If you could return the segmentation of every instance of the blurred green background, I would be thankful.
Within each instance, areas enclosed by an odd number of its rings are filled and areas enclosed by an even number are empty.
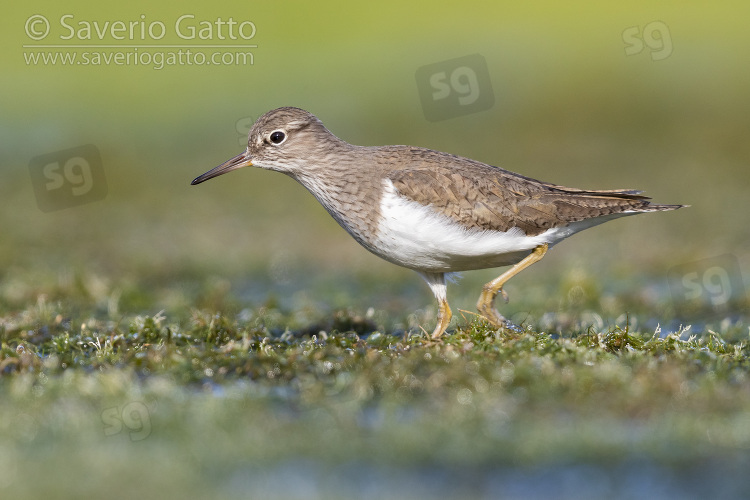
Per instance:
[[[345,2],[130,4],[28,2],[7,7],[2,20],[2,155],[0,268],[4,304],[17,307],[34,299],[41,289],[94,279],[89,295],[122,291],[122,309],[170,310],[195,304],[197,290],[209,282],[245,304],[325,290],[321,305],[364,307],[374,305],[394,312],[433,302],[428,290],[411,274],[362,251],[300,185],[271,172],[244,170],[195,188],[189,180],[239,152],[250,121],[276,106],[293,105],[312,111],[338,136],[359,145],[412,144],[463,155],[547,181],[580,188],[639,188],[659,202],[692,204],[691,209],[619,220],[564,243],[513,285],[529,286],[547,279],[558,284],[573,267],[598,278],[605,288],[644,276],[667,298],[666,276],[668,268],[728,252],[747,270],[748,157],[750,53],[746,3],[644,2],[598,5],[579,2],[562,6],[554,2],[494,3],[448,7],[425,2],[354,5]],[[168,33],[157,44],[189,44],[174,34],[174,21],[183,14],[194,14],[196,20],[250,20],[256,25],[252,65],[195,66],[97,65],[26,64],[30,43],[72,44],[58,20],[69,13],[68,22],[163,21]],[[31,158],[90,143],[100,149],[109,192],[103,200],[46,214],[38,208],[28,170]],[[486,59],[496,102],[489,110],[436,122],[425,120],[414,72],[423,66],[477,52]],[[469,285],[450,289],[462,306],[471,309],[477,285],[498,272],[469,273]],[[657,20],[667,26],[637,53],[626,56],[628,29],[642,40],[645,27]],[[27,18],[41,14],[51,21],[51,34],[41,43],[29,39],[24,30]],[[181,286],[169,292],[136,296],[179,281]],[[100,43],[94,30],[90,43],[126,44],[107,35]],[[391,304],[383,295],[402,293],[404,303]]]
[[[5,5],[0,22],[0,137],[0,314],[13,336],[28,318],[60,311],[61,327],[79,330],[68,318],[125,328],[163,310],[167,321],[191,330],[191,309],[247,322],[261,308],[278,307],[297,332],[347,307],[360,316],[373,307],[375,323],[389,331],[433,325],[435,306],[429,290],[414,273],[384,262],[359,247],[299,184],[277,173],[246,169],[195,187],[191,179],[242,151],[249,122],[272,108],[290,105],[313,111],[337,136],[359,145],[412,144],[462,155],[558,184],[591,189],[637,188],[661,203],[691,204],[690,209],[618,220],[576,236],[510,283],[507,314],[589,314],[576,324],[593,324],[600,331],[641,317],[640,332],[651,333],[657,323],[680,321],[667,280],[670,269],[703,274],[716,255],[734,275],[732,322],[748,307],[741,276],[749,267],[750,119],[750,8],[746,2],[491,2],[446,6],[428,2],[193,2],[63,3],[31,1]],[[313,403],[299,419],[283,404],[268,406],[268,397],[286,398],[283,388],[269,396],[249,378],[223,389],[207,385],[204,393],[167,376],[146,377],[135,369],[117,367],[97,377],[71,367],[58,377],[19,375],[0,387],[18,405],[0,425],[7,446],[0,456],[0,485],[38,495],[37,480],[49,496],[60,497],[76,481],[71,498],[86,489],[126,497],[132,484],[164,494],[216,497],[195,487],[209,475],[239,499],[255,480],[266,494],[282,482],[305,498],[318,470],[302,464],[283,465],[268,479],[248,461],[246,451],[284,455],[276,436],[313,447],[347,435],[379,438],[366,421],[343,427]],[[252,65],[195,66],[26,64],[30,55],[59,50],[23,46],[58,42],[66,52],[81,54],[74,40],[61,40],[60,16],[73,15],[69,22],[162,21],[168,30],[160,45],[188,45],[174,34],[174,20],[187,13],[200,20],[251,20],[257,28]],[[495,102],[488,110],[435,122],[426,120],[415,76],[420,67],[473,54],[485,57]],[[35,158],[91,143],[100,151],[108,189],[102,200],[44,213],[38,206],[30,173]],[[102,437],[102,410],[149,397],[158,430],[146,445]],[[468,322],[457,311],[473,309],[480,285],[498,274],[497,270],[471,272],[448,292],[458,322]],[[396,473],[395,488],[410,481],[443,486],[448,475],[428,464]],[[559,433],[558,419],[525,427],[541,451]],[[31,15],[48,18],[52,31],[45,41],[32,41],[24,30]],[[564,434],[574,442],[596,414],[596,397],[590,414],[559,416],[577,431]],[[723,428],[743,433],[748,423],[738,398],[737,420],[721,419]],[[107,37],[79,42],[116,45],[101,52],[133,52],[126,42]],[[433,453],[429,428],[422,436],[407,429],[415,449]],[[606,448],[611,431],[599,419],[593,433],[596,446]],[[488,443],[481,435],[462,442],[469,424],[453,439],[457,447]],[[531,484],[549,471],[503,473]],[[626,414],[619,439],[628,446],[633,429]],[[571,484],[598,474],[575,468]],[[642,468],[624,474],[628,484],[639,484]],[[673,389],[654,399],[668,406]],[[220,469],[235,460],[238,476]],[[653,444],[679,454],[669,440]],[[356,463],[340,476],[359,477]],[[533,365],[528,378],[545,385]],[[299,421],[302,435],[285,431]],[[564,480],[552,473],[551,491]],[[120,458],[128,464],[115,482]],[[610,393],[627,400],[629,392],[617,389]],[[602,374],[613,365],[596,360]],[[700,425],[685,442],[705,433]],[[518,414],[513,421],[525,425],[527,414]],[[733,334],[746,335],[741,320]],[[444,408],[461,410],[447,398]],[[227,43],[215,37],[199,43]],[[583,357],[575,369],[588,370]]]

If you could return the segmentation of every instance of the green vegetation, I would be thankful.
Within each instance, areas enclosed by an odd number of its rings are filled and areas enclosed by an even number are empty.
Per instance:
[[[37,0],[7,4],[0,19],[0,173],[0,499],[77,498],[656,498],[739,498],[750,492],[749,252],[750,64],[747,2],[498,2],[466,6],[431,2],[151,2],[105,3]],[[616,220],[573,237],[508,284],[511,301],[499,309],[522,328],[496,332],[477,320],[472,311],[482,284],[497,276],[498,270],[471,272],[448,290],[455,323],[442,343],[429,343],[421,331],[434,327],[435,306],[430,292],[415,274],[382,261],[362,250],[298,184],[277,173],[246,169],[195,187],[190,180],[241,151],[250,122],[266,111],[287,104],[309,109],[341,138],[360,145],[413,144],[466,156],[546,181],[589,189],[640,188],[660,203],[691,204],[690,209]],[[25,56],[47,50],[24,45],[59,44],[67,55],[93,51],[68,45],[102,42],[104,55],[136,53],[133,43],[188,44],[172,28],[186,13],[198,20],[251,20],[257,28],[252,65],[91,65],[27,64]],[[434,122],[427,120],[416,75],[420,68],[473,54],[483,56],[493,92],[491,109]],[[83,144],[95,146],[91,162],[107,182],[94,181],[91,201],[68,207],[46,185],[60,176],[33,178],[32,168]],[[168,33],[161,39],[60,40],[63,15],[73,22],[163,22]],[[44,29],[39,15],[50,21],[51,35],[36,42],[26,29]],[[69,183],[80,181],[73,161]],[[168,53],[181,47],[137,50]]]
[[[23,314],[0,317],[1,463],[14,474],[4,480],[10,492],[60,495],[55,486],[72,470],[85,471],[85,478],[70,490],[71,498],[83,491],[153,492],[167,487],[170,495],[241,497],[248,491],[281,498],[306,496],[287,484],[272,486],[259,479],[267,474],[313,475],[306,494],[326,495],[326,489],[342,464],[360,464],[369,470],[424,470],[469,470],[482,485],[502,470],[541,470],[585,464],[595,468],[601,484],[604,471],[644,463],[662,479],[674,474],[683,481],[706,465],[741,460],[750,448],[750,346],[747,326],[724,321],[723,330],[691,335],[688,327],[675,331],[635,332],[615,326],[602,329],[574,327],[575,335],[546,334],[530,325],[496,331],[479,321],[462,324],[438,343],[418,330],[393,335],[374,330],[373,313],[361,315],[340,311],[324,321],[328,329],[287,330],[282,326],[296,321],[272,305],[230,317],[194,310],[190,317],[130,316],[117,320],[69,318],[58,306],[41,301]],[[523,491],[559,492],[557,484],[543,482],[538,485],[522,483]],[[32,462],[61,467],[37,478]],[[745,477],[734,477],[728,484],[731,492],[747,484]],[[349,479],[348,488],[362,487],[356,479]],[[470,486],[458,478],[452,488]],[[384,483],[377,491],[395,493]],[[149,466],[161,471],[157,476],[147,473]],[[236,482],[251,481],[238,492]],[[444,499],[453,490],[435,492]]]

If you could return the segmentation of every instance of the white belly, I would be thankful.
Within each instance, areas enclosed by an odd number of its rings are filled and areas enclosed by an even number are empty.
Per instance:
[[[515,228],[505,232],[467,229],[448,217],[398,194],[390,181],[386,179],[380,208],[381,216],[375,253],[388,261],[415,270],[435,272],[455,272],[504,266],[517,263],[537,246],[546,243],[551,246],[577,232],[615,217],[609,216],[572,223],[564,227],[553,228],[534,236],[526,236],[522,230]]]

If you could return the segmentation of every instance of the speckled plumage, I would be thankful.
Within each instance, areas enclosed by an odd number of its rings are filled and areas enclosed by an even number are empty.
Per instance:
[[[505,281],[522,269],[542,258],[548,247],[577,232],[612,218],[646,212],[672,210],[682,205],[655,205],[637,191],[629,190],[592,191],[569,188],[539,181],[493,166],[447,153],[411,146],[355,146],[336,137],[313,115],[299,108],[287,107],[270,111],[259,118],[250,130],[247,151],[195,179],[196,184],[243,166],[253,166],[281,172],[294,178],[310,191],[342,227],[368,250],[392,262],[418,271],[427,281],[440,304],[439,322],[433,336],[442,334],[450,318],[445,292],[444,273],[519,263],[507,273],[487,285],[478,306],[491,322],[502,325],[503,318],[490,307]]]
[[[679,206],[653,205],[637,191],[624,190],[591,191],[569,188],[542,182],[496,167],[446,153],[416,148],[401,148],[402,155],[412,157],[408,167],[388,173],[399,193],[425,206],[429,206],[465,226],[494,231],[507,231],[514,227],[521,229],[526,235],[533,236],[552,228],[587,219],[628,212],[643,212],[675,209]]]

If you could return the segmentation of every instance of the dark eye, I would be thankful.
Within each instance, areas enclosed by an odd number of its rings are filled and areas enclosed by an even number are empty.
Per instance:
[[[286,138],[286,134],[283,132],[278,130],[273,132],[270,135],[270,140],[272,144],[278,145],[282,143]]]

